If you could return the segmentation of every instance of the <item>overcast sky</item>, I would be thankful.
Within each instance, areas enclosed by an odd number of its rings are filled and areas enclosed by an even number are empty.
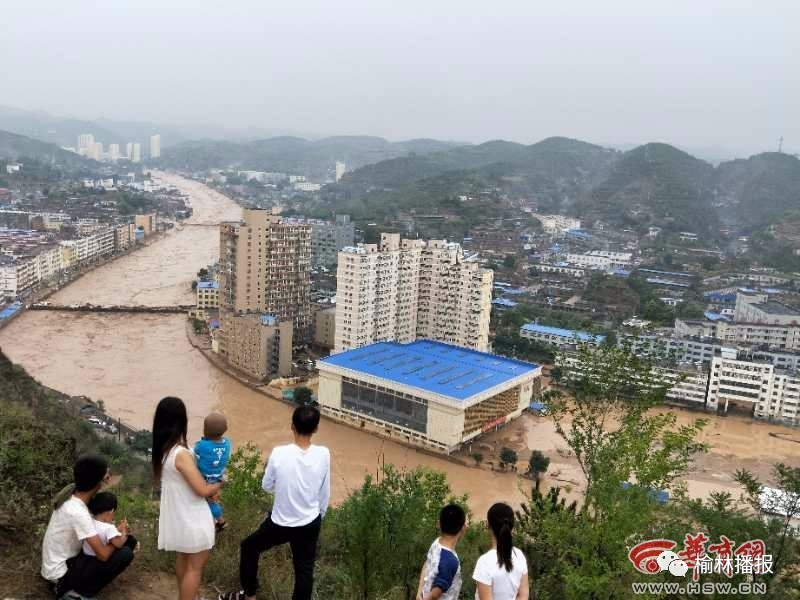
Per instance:
[[[223,2],[173,0],[110,2],[28,0],[2,3],[0,27],[0,104],[87,118],[107,117],[187,124],[202,123],[326,134],[373,134],[395,139],[418,137],[479,141],[501,138],[530,143],[555,134],[602,143],[665,141],[688,147],[719,147],[740,153],[775,149],[782,134],[787,148],[800,149],[800,1],[666,0],[507,1],[501,0],[328,0],[320,1],[230,0]]]

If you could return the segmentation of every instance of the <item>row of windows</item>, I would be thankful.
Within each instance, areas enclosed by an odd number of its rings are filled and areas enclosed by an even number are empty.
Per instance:
[[[427,401],[407,394],[343,377],[341,399],[343,408],[374,417],[381,420],[423,433],[427,433]]]

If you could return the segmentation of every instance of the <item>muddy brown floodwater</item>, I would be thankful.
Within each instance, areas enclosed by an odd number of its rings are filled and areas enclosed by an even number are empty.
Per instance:
[[[155,404],[165,395],[177,395],[186,400],[190,415],[190,436],[199,436],[203,416],[213,409],[223,410],[230,420],[229,435],[237,445],[252,441],[266,453],[276,444],[288,442],[291,407],[257,393],[217,369],[187,342],[183,316],[27,311],[0,332],[0,346],[14,360],[44,384],[74,395],[84,395],[104,402],[107,412],[136,427],[149,429]],[[166,305],[193,301],[190,283],[197,270],[218,258],[218,228],[218,221],[238,218],[241,210],[231,200],[201,184],[169,174],[163,177],[190,195],[194,215],[185,225],[153,244],[92,271],[50,298],[55,303]],[[334,501],[340,501],[383,461],[405,469],[424,464],[447,473],[455,492],[471,494],[473,509],[481,513],[497,498],[517,503],[523,498],[518,481],[513,475],[469,468],[440,457],[432,456],[326,420],[321,426],[318,440],[332,449],[334,476]]]
[[[214,367],[187,342],[184,317],[178,315],[98,314],[39,311],[26,312],[0,332],[0,347],[44,384],[74,395],[85,395],[104,402],[108,413],[134,426],[149,429],[155,404],[165,395],[178,395],[188,403],[191,437],[199,435],[203,416],[216,408],[229,416],[229,434],[235,444],[254,443],[264,452],[289,440],[290,406],[258,394]],[[173,175],[162,176],[188,194],[195,214],[187,223],[149,246],[97,269],[55,294],[50,300],[60,303],[166,305],[193,302],[190,284],[197,270],[218,258],[218,222],[238,218],[242,211],[231,200],[201,184]],[[361,483],[366,473],[374,473],[382,461],[404,468],[425,465],[446,472],[455,493],[469,493],[473,510],[480,516],[496,500],[503,499],[518,505],[530,483],[511,474],[468,467],[444,458],[432,456],[326,420],[321,426],[318,441],[331,447],[334,464],[334,501],[340,501]],[[699,460],[687,481],[691,494],[705,496],[713,489],[734,489],[730,473],[742,465],[763,473],[771,463],[781,459],[797,464],[800,451],[800,431],[741,419],[712,417],[705,436],[713,451]],[[556,450],[563,447],[549,420],[527,416],[484,442],[487,457],[494,442],[516,445],[522,462],[526,462],[530,449],[540,449],[552,455],[551,471],[545,482],[580,487],[580,475],[574,460],[560,456]],[[681,422],[700,415],[676,410]]]

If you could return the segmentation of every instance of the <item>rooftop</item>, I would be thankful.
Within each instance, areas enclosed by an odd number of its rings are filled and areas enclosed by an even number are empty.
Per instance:
[[[395,342],[380,342],[336,354],[319,361],[317,365],[329,365],[348,369],[451,398],[457,401],[464,401],[491,388],[525,374],[532,374],[539,366],[534,364],[429,340],[418,340],[407,344]]]
[[[768,314],[785,315],[800,315],[800,311],[775,301],[766,302],[754,304],[754,306]]]
[[[602,343],[606,337],[600,335],[592,334],[586,331],[572,330],[542,325],[535,323],[529,323],[522,326],[521,330],[530,332],[547,334],[565,338],[576,339],[582,342],[587,342],[592,341],[598,343]]]
[[[219,285],[217,282],[211,281],[199,281],[197,285],[197,289],[219,289]]]

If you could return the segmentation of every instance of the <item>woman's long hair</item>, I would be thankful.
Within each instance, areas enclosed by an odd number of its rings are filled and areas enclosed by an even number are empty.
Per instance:
[[[496,503],[490,507],[487,515],[487,519],[489,527],[493,533],[496,540],[497,547],[496,548],[499,566],[503,567],[509,572],[513,569],[512,558],[512,532],[514,525],[514,513],[511,507],[504,503]]]
[[[152,464],[155,483],[160,482],[164,460],[174,446],[180,444],[186,446],[187,440],[188,419],[185,404],[181,399],[174,397],[165,397],[159,403],[156,409],[153,422],[152,433],[153,438],[152,445]]]

